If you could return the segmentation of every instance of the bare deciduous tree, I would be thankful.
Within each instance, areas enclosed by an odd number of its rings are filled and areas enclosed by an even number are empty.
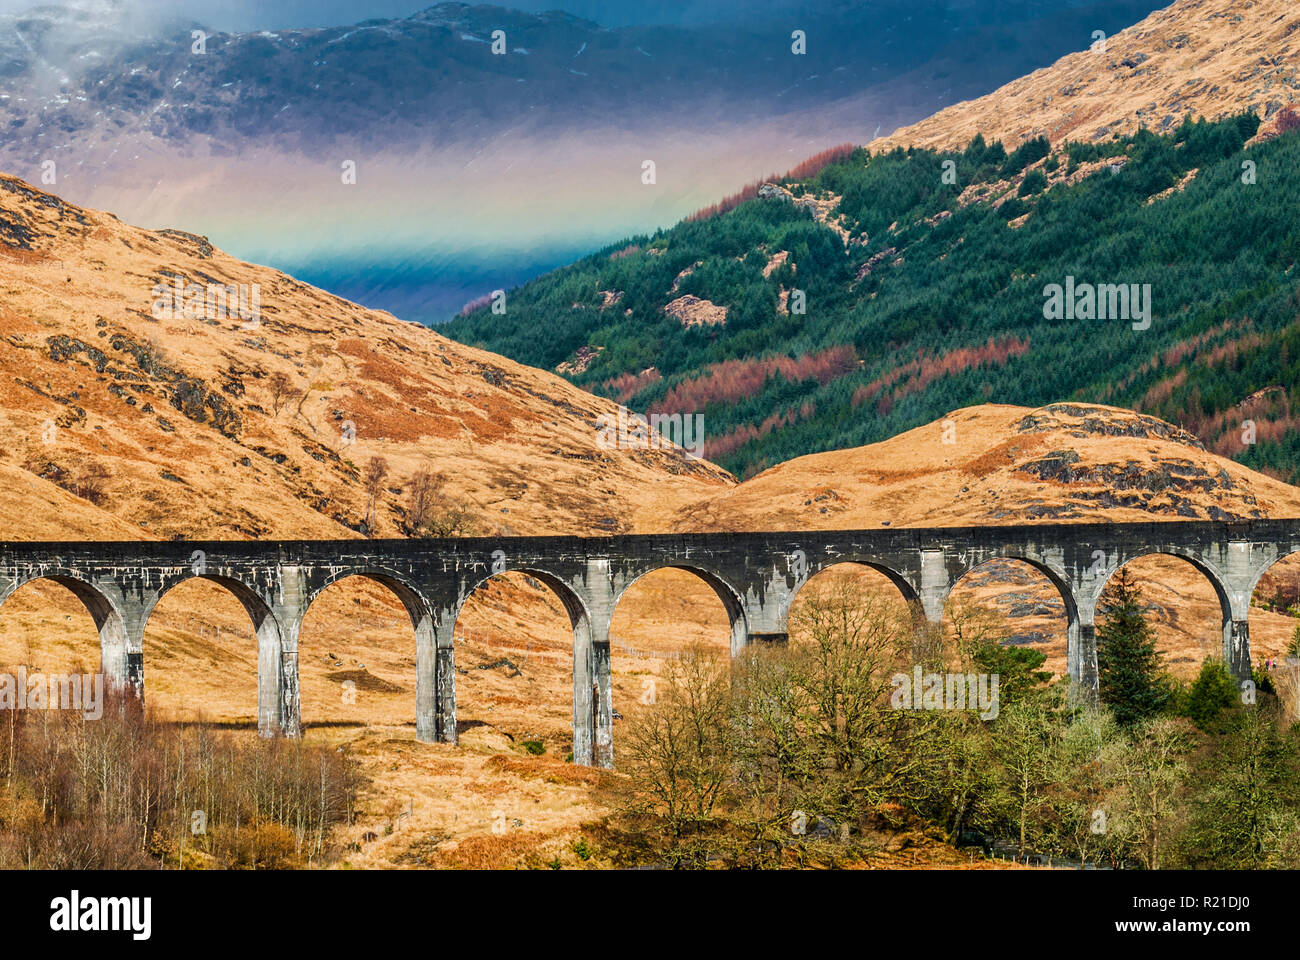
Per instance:
[[[1118,741],[1111,745],[1108,758],[1116,788],[1114,798],[1120,824],[1128,840],[1128,845],[1145,867],[1152,870],[1160,868],[1164,851],[1163,840],[1175,831],[1176,794],[1188,774],[1188,761],[1193,745],[1189,723],[1181,718],[1159,717],[1137,726],[1126,741]]]
[[[476,514],[460,502],[449,496],[445,489],[448,477],[444,474],[421,470],[414,475],[408,485],[406,511],[404,526],[407,535],[419,537],[443,537],[474,536],[481,526]]]
[[[435,474],[427,470],[421,470],[413,475],[408,485],[405,524],[407,533],[411,535],[421,535],[432,515],[445,478],[440,474]]]
[[[366,526],[368,534],[372,534],[374,529],[374,509],[378,498],[383,488],[383,484],[390,472],[389,464],[386,459],[381,456],[372,456],[368,462],[363,477],[364,490],[367,496]]]
[[[270,379],[269,386],[271,393],[271,400],[273,415],[277,416],[284,405],[298,398],[301,392],[294,388],[288,375],[281,371],[274,374]]]
[[[677,659],[669,660],[663,677],[650,679],[647,689],[653,694],[648,709],[631,712],[626,722],[623,751],[626,766],[638,788],[645,806],[662,818],[669,836],[669,856],[677,860],[696,860],[686,836],[707,824],[734,774],[730,729],[731,689],[728,666],[717,653],[701,644],[689,648]]]

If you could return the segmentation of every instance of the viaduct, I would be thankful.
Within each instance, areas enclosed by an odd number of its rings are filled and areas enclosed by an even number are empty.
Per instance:
[[[1068,621],[1068,673],[1084,696],[1097,696],[1095,615],[1103,586],[1118,569],[1141,555],[1174,555],[1197,567],[1213,586],[1221,603],[1224,660],[1239,677],[1249,677],[1248,609],[1255,585],[1274,562],[1300,549],[1300,519],[1240,522],[1186,521],[751,533],[406,540],[147,542],[16,542],[0,544],[0,603],[30,580],[49,579],[66,586],[83,601],[98,627],[106,683],[143,697],[143,635],[148,616],[169,589],[194,576],[213,581],[233,592],[252,619],[258,646],[258,730],[264,735],[299,736],[298,645],[300,627],[311,603],[331,583],[354,575],[386,585],[403,602],[415,631],[417,734],[420,740],[455,742],[457,729],[453,633],[459,612],[475,588],[494,575],[515,571],[529,574],[558,594],[573,627],[573,756],[576,763],[610,766],[613,760],[610,622],[619,599],[640,577],[661,568],[679,568],[697,575],[718,594],[730,618],[732,656],[751,643],[785,640],[791,602],[807,579],[840,562],[867,565],[888,577],[920,616],[940,623],[946,599],[959,578],[980,564],[999,558],[1022,560],[1046,575],[1061,593]]]

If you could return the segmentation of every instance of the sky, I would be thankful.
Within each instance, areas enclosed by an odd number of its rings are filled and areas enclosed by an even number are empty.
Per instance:
[[[438,0],[121,0],[134,13],[196,21],[219,31],[236,32],[349,25],[371,18],[403,18],[435,5]],[[685,23],[727,19],[738,13],[760,9],[768,10],[790,5],[793,0],[499,0],[495,5],[530,12],[558,9],[611,27],[649,23]],[[42,4],[35,0],[0,0],[0,14],[22,13]],[[120,0],[53,0],[52,5],[79,6],[106,6]]]

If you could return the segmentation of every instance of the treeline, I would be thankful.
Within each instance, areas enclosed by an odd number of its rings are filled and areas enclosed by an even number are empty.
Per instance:
[[[742,476],[800,454],[879,441],[966,405],[991,401],[1035,406],[1071,399],[1134,407],[1199,431],[1207,444],[1250,465],[1300,480],[1300,334],[1295,263],[1300,247],[1300,138],[1293,130],[1247,148],[1260,119],[1245,114],[1213,123],[1189,120],[1162,136],[1146,131],[1105,144],[1027,142],[1012,152],[978,137],[962,151],[900,150],[872,157],[857,149],[792,187],[801,200],[839,200],[832,214],[848,241],[806,206],[777,198],[750,199],[729,211],[624,242],[510,292],[504,318],[481,308],[441,328],[456,338],[550,370],[585,346],[600,352],[575,382],[641,410],[704,414],[711,441],[733,448],[720,461]],[[1069,276],[1082,283],[1151,284],[1152,318],[1147,330],[1122,320],[1045,320],[1043,288]],[[685,328],[662,308],[685,294],[728,307],[726,324]],[[831,350],[851,351],[859,363],[829,379],[803,375],[798,364]],[[797,288],[805,297],[806,313],[790,313],[789,294]],[[1247,399],[1269,387],[1281,390],[1265,404]],[[755,429],[774,416],[785,418],[780,430]],[[616,308],[606,307],[603,291],[622,292]],[[1245,420],[1254,423],[1253,442],[1242,442]],[[701,408],[669,410],[687,401]]]
[[[749,183],[735,194],[729,195],[717,203],[704,208],[689,216],[688,221],[704,220],[728,212],[746,201],[757,197],[759,189],[764,183],[797,180],[817,174],[828,165],[852,155],[857,148],[850,142],[820,152],[802,162],[782,176],[774,174],[767,178]]]
[[[954,842],[1010,842],[1019,850],[1095,863],[1147,868],[1293,868],[1300,865],[1300,740],[1266,673],[1244,688],[1216,661],[1207,662],[1194,684],[1179,684],[1164,674],[1137,588],[1125,576],[1106,591],[1100,629],[1103,707],[1090,707],[1042,670],[1043,654],[1005,643],[1005,625],[977,608],[951,610],[946,634],[916,627],[911,615],[848,581],[817,588],[792,616],[789,646],[753,648],[733,664],[703,646],[669,665],[652,704],[629,716],[620,735],[619,766],[630,775],[630,793],[602,839],[611,860],[692,868],[715,866],[775,868],[860,861],[882,852],[891,836],[911,829]],[[949,684],[938,700],[899,697],[915,673],[983,677],[979,693],[955,706]]]

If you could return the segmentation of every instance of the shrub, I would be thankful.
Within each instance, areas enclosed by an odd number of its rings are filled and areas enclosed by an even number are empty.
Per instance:
[[[1048,188],[1048,183],[1046,175],[1041,170],[1033,170],[1026,175],[1019,188],[1017,194],[1019,197],[1023,197],[1038,193]]]
[[[255,825],[241,827],[235,831],[230,841],[228,858],[230,866],[239,869],[291,869],[297,867],[297,843],[294,834],[284,825],[273,822],[263,822]]]
[[[581,837],[572,844],[572,851],[584,862],[590,860],[594,852],[585,837]]]
[[[1206,661],[1186,697],[1185,714],[1200,730],[1213,730],[1219,727],[1221,714],[1238,702],[1237,684],[1221,660],[1213,659]]]
[[[180,726],[155,722],[130,702],[107,702],[103,719],[87,721],[77,714],[0,711],[5,739],[14,746],[0,754],[0,869],[128,869],[148,867],[229,866],[262,869],[310,865],[329,859],[331,828],[352,818],[359,781],[353,760],[328,746],[214,733],[197,724]]]

